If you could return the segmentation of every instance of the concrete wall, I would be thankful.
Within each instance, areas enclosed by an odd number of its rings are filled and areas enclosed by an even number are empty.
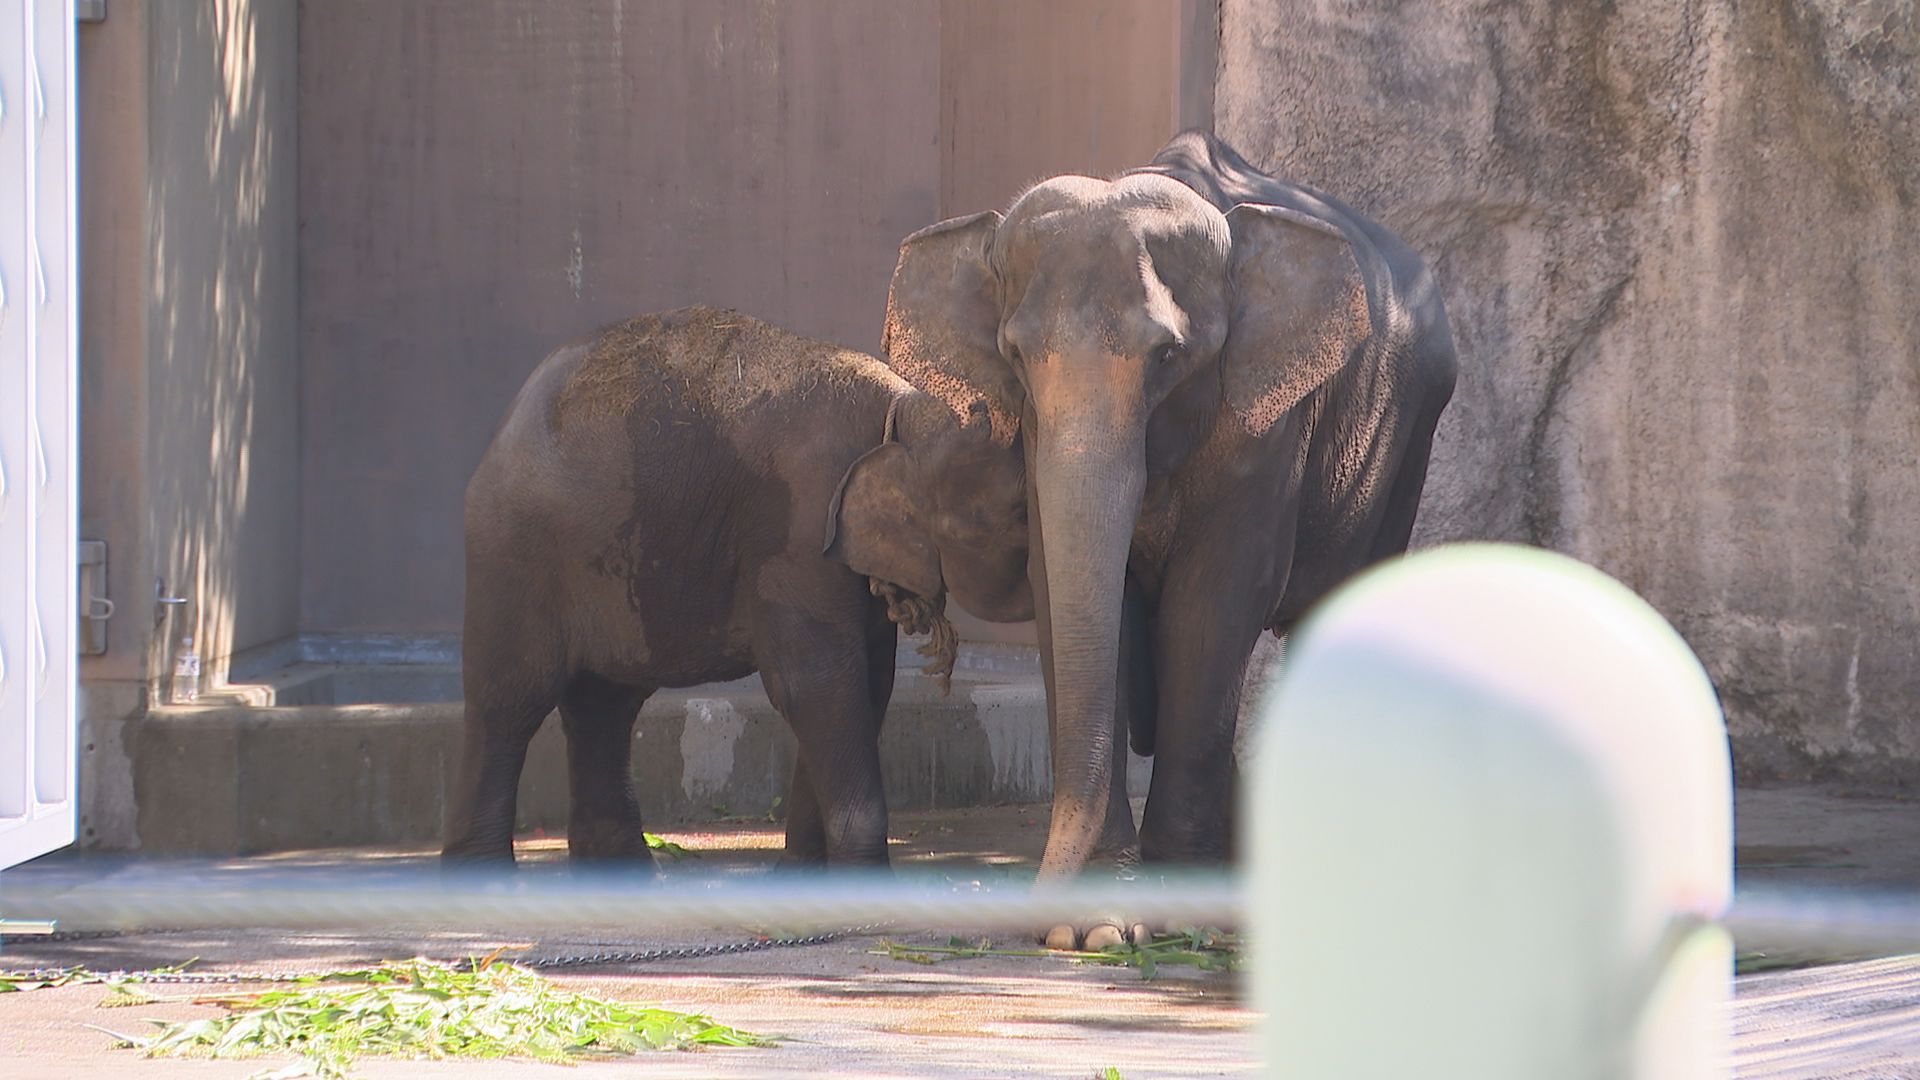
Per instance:
[[[150,4],[147,193],[147,286],[148,480],[157,576],[196,604],[187,613],[215,670],[229,653],[289,636],[299,629],[299,539],[296,152],[295,8],[272,0],[221,0],[204,4]]]
[[[1920,670],[1913,635],[1920,611],[1920,273],[1920,144],[1914,124],[1920,31],[1911,5],[1888,0],[1624,0],[1610,5],[1462,0],[1413,6],[1382,0],[1306,6],[1223,0],[1217,130],[1258,164],[1346,197],[1402,233],[1435,265],[1464,361],[1458,396],[1442,427],[1417,540],[1505,537],[1561,548],[1617,575],[1667,614],[1702,655],[1726,703],[1742,779],[1821,775],[1879,788],[1920,783]]]
[[[298,530],[294,30],[291,4],[219,0],[200,4],[113,4],[107,20],[79,28],[81,286],[81,524],[84,537],[108,543],[108,596],[115,604],[104,655],[82,659],[82,841],[108,847],[136,843],[130,758],[131,734],[179,631],[195,627],[210,678],[217,678],[229,653],[298,632]],[[196,603],[157,634],[155,581]]]
[[[148,38],[144,9],[130,6],[116,20],[79,26],[77,44],[80,283],[80,525],[82,537],[107,541],[109,556],[107,588],[117,614],[108,624],[106,654],[80,658],[78,707],[81,747],[79,787],[81,843],[128,848],[137,840],[130,724],[147,702],[147,654],[152,637],[153,585],[146,498],[148,394],[145,374],[147,257],[145,184]]]
[[[232,854],[353,844],[426,844],[438,841],[461,744],[461,705],[438,701],[337,708],[326,704],[170,710],[153,715],[138,731],[136,779],[142,849],[155,854]],[[1044,693],[1037,679],[975,681],[961,676],[949,696],[911,672],[902,672],[880,748],[885,789],[892,811],[1046,801],[1051,781]],[[666,691],[649,699],[635,728],[631,750],[636,794],[648,826],[743,813],[766,814],[785,799],[796,753],[793,737],[755,679],[692,690]],[[565,830],[569,811],[565,741],[557,721],[547,723],[533,739],[519,787],[518,827]],[[1148,761],[1131,761],[1129,791],[1144,797],[1152,776]],[[375,670],[348,677],[374,684],[391,677]],[[458,686],[457,671],[436,676]]]
[[[80,526],[83,537],[107,541],[109,552],[109,595],[120,612],[108,625],[107,653],[82,659],[80,671],[83,679],[141,681],[145,674],[153,591],[146,541],[150,522],[144,511],[147,467],[146,294],[147,25],[144,8],[133,7],[112,21],[80,25],[77,40],[79,165],[80,319]]]
[[[899,238],[942,217],[1005,204],[1025,183],[1057,171],[1107,172],[1144,159],[1203,104],[1211,84],[1184,55],[1211,62],[1212,0],[1144,0],[1140,4],[853,0],[829,3],[574,3],[357,0],[300,6],[300,75],[302,627],[316,633],[456,632],[461,610],[460,504],[464,485],[513,393],[548,348],[617,317],[696,301],[737,306],[798,331],[874,351]],[[966,625],[970,637],[1018,638],[1031,632]]]
[[[1137,0],[1117,5],[1105,0],[1052,0],[1043,4],[944,0],[940,5],[940,208],[942,218],[1003,206],[1032,182],[1062,173],[1102,175],[1145,162],[1178,128],[1183,0]]]

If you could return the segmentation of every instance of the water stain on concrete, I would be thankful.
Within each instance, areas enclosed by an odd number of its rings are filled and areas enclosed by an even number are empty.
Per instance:
[[[686,703],[686,724],[680,739],[683,764],[681,786],[690,801],[721,796],[726,792],[733,774],[735,745],[746,728],[746,721],[728,700],[717,698],[689,698]]]

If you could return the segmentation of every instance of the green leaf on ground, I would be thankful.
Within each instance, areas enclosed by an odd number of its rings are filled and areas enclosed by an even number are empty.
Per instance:
[[[108,996],[97,1003],[97,1008],[114,1008],[147,1005],[158,999],[143,989],[134,981],[113,984]]]
[[[1735,974],[1744,975],[1775,971],[1795,970],[1820,966],[1861,961],[1878,958],[1876,954],[1869,952],[1835,951],[1767,951],[1749,950],[1737,952],[1735,958]]]
[[[567,992],[533,971],[512,964],[475,962],[458,966],[420,960],[307,977],[266,991],[198,999],[227,1009],[224,1015],[182,1023],[157,1023],[158,1033],[135,1042],[149,1055],[228,1058],[296,1054],[301,1064],[273,1073],[278,1076],[346,1077],[353,1061],[364,1054],[425,1058],[526,1058],[555,1063],[657,1050],[685,1050],[711,1046],[764,1046],[771,1040],[694,1015]]]
[[[646,844],[651,851],[658,852],[674,859],[689,857],[698,858],[697,853],[679,844],[652,833],[643,833]]]
[[[883,939],[870,953],[909,963],[930,964],[989,956],[1004,957],[1065,959],[1073,962],[1135,967],[1143,979],[1152,980],[1163,965],[1188,966],[1204,971],[1233,971],[1240,966],[1241,946],[1237,936],[1209,928],[1195,928],[1172,934],[1159,935],[1148,945],[1120,944],[1101,951],[1073,951],[1038,948],[1014,949],[994,948],[989,940],[970,943],[952,937],[946,946],[910,946]]]

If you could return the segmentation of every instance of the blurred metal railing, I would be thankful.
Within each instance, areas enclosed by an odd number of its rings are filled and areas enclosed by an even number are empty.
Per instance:
[[[737,873],[664,882],[608,872],[590,876],[542,871],[513,874],[445,872],[430,868],[367,871],[331,868],[238,871],[203,865],[126,862],[121,870],[80,881],[31,870],[0,875],[0,910],[10,919],[51,922],[56,932],[134,932],[163,930],[256,929],[359,931],[448,927],[663,933],[679,930],[773,926],[800,932],[882,924],[948,930],[1025,931],[1108,912],[1154,926],[1258,928],[1260,904],[1238,875],[1197,871],[1124,881],[1085,880],[1042,888],[1019,884],[960,883],[909,874],[842,872],[828,876]],[[1920,897],[1888,891],[1839,895],[1825,889],[1743,889],[1721,924],[1744,950],[1782,950],[1832,956],[1920,954]]]

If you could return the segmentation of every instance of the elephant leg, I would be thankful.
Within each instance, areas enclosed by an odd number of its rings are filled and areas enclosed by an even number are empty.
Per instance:
[[[827,860],[826,834],[820,803],[802,759],[796,755],[786,806],[786,842],[780,865],[796,868],[824,865]],[[876,601],[871,607],[874,616],[869,619],[867,657],[868,698],[875,720],[876,735],[890,701],[896,676],[898,639],[897,627],[885,616],[884,605]]]
[[[1291,543],[1248,543],[1249,537],[1291,537],[1293,520],[1289,514],[1285,529],[1248,531],[1246,523],[1230,523],[1201,535],[1172,559],[1154,624],[1154,651],[1159,707],[1154,769],[1141,828],[1141,851],[1144,862],[1219,863],[1229,856],[1237,772],[1234,744],[1241,693],[1250,654],[1284,585]]]
[[[786,833],[784,849],[778,865],[787,868],[801,869],[822,866],[827,862],[826,832],[819,799],[813,788],[802,757],[796,754],[786,805],[785,829]]]
[[[506,638],[475,631],[471,618],[463,660],[464,732],[460,761],[450,788],[442,859],[461,862],[512,862],[517,790],[530,741],[561,695],[556,667],[524,652],[517,634]]]
[[[792,728],[812,797],[817,803],[818,826],[829,865],[887,865],[887,819],[877,743],[879,718],[872,704],[864,607],[847,620],[824,619],[804,609],[783,604],[768,604],[758,613],[753,652],[771,701]]]
[[[580,675],[570,683],[561,697],[560,712],[567,745],[570,784],[569,853],[574,862],[615,861],[652,865],[652,856],[646,842],[630,765],[632,732],[639,711],[653,688],[620,685],[592,675]]]

